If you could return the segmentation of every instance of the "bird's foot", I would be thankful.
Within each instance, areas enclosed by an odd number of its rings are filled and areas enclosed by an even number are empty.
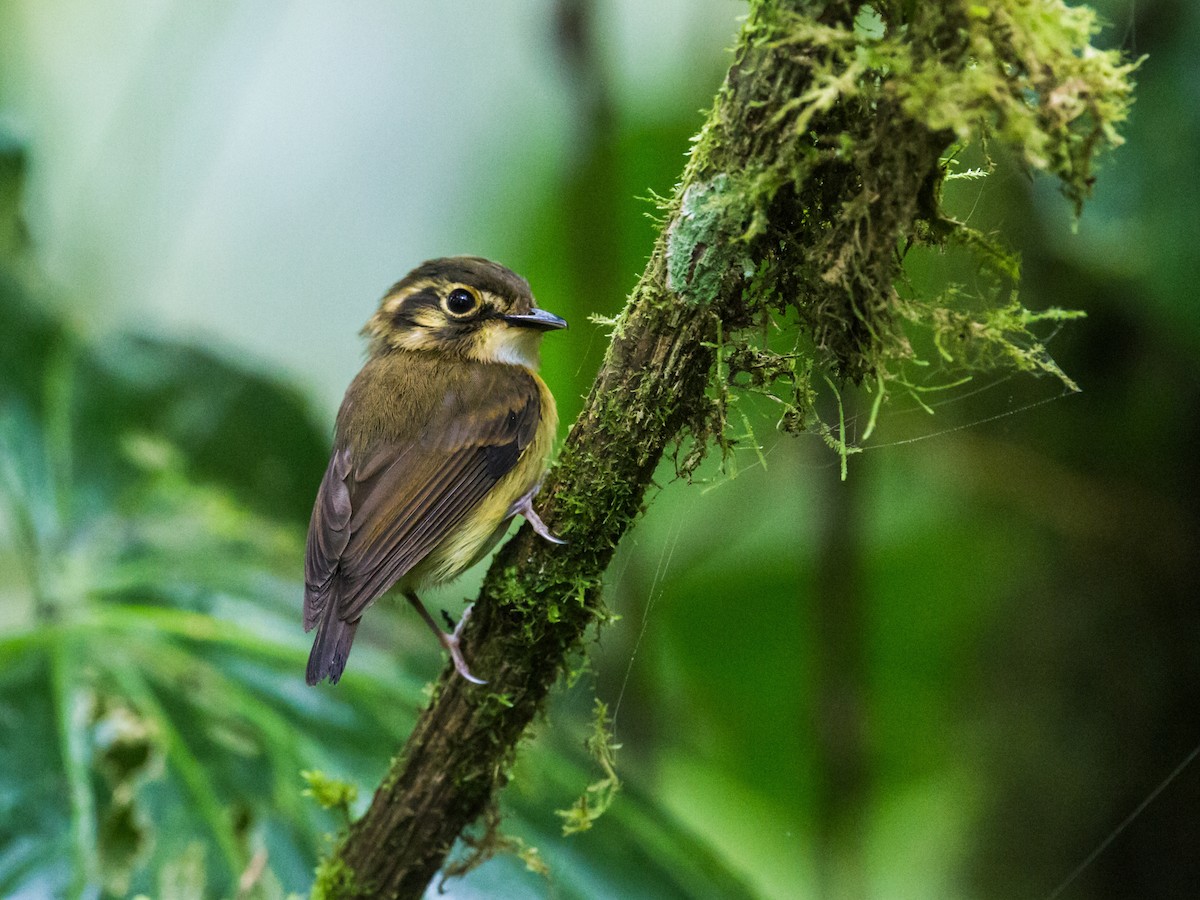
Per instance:
[[[471,673],[462,654],[461,647],[461,634],[473,608],[473,604],[467,608],[451,632],[443,631],[414,592],[407,592],[406,596],[449,654],[456,670],[464,679],[474,684],[485,685],[486,681],[475,676]]]
[[[553,544],[564,545],[566,541],[554,535],[544,523],[533,507],[532,500],[540,487],[540,483],[510,506],[509,515],[518,514],[522,515],[540,537]]]
[[[488,683],[483,679],[479,678],[471,673],[462,654],[460,644],[460,636],[473,608],[473,604],[465,609],[457,624],[451,632],[444,632],[439,630],[439,639],[450,655],[455,668],[459,675],[469,682],[480,685]]]

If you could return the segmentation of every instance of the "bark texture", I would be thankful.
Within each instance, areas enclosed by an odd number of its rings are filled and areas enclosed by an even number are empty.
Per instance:
[[[961,129],[947,103],[960,96],[963,72],[978,76],[980,46],[972,35],[990,28],[989,47],[1020,33],[1010,20],[971,3],[875,3],[888,37],[870,37],[858,3],[756,0],[739,38],[732,65],[670,201],[652,255],[615,330],[604,364],[538,501],[542,517],[569,544],[551,547],[524,527],[496,556],[465,634],[466,656],[489,683],[475,687],[448,670],[364,815],[320,871],[314,897],[420,897],[463,829],[481,816],[506,780],[518,743],[590,626],[603,616],[600,581],[619,541],[639,513],[647,487],[663,455],[682,444],[685,469],[708,442],[721,437],[726,394],[731,382],[756,384],[789,375],[799,410],[813,365],[843,381],[880,377],[881,365],[910,351],[901,326],[913,315],[894,290],[905,246],[952,230],[936,209],[943,170],[938,159]],[[801,352],[772,357],[737,339],[783,318],[802,338]],[[888,80],[898,72],[907,78],[926,64],[937,77],[915,84],[931,98],[914,105],[915,87],[906,93]],[[1006,58],[993,77],[1000,83],[1020,70]],[[999,96],[990,83],[979,88],[980,104]]]

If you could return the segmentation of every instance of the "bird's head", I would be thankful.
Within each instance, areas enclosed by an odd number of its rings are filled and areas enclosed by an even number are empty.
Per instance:
[[[527,281],[508,269],[484,258],[463,256],[430,260],[417,267],[389,290],[362,332],[370,338],[372,355],[395,349],[440,352],[484,362],[495,362],[537,367],[540,339],[545,331],[568,327],[564,319],[536,307]]]

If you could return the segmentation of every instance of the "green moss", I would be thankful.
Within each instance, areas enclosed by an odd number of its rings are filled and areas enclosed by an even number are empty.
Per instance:
[[[568,836],[588,830],[610,807],[621,787],[621,783],[616,771],[616,753],[621,747],[615,741],[612,728],[612,721],[607,705],[597,698],[594,706],[593,731],[585,741],[585,747],[600,767],[601,778],[589,785],[570,808],[558,811],[557,815],[563,819],[563,835]]]
[[[351,898],[366,898],[371,896],[371,892],[358,885],[354,871],[337,854],[332,854],[322,859],[315,870],[315,879],[311,894],[311,900],[351,900]]]
[[[739,56],[694,149],[678,195],[666,205],[666,284],[682,303],[711,306],[721,318],[707,407],[688,420],[693,440],[676,461],[682,474],[693,472],[711,441],[727,456],[738,446],[758,446],[732,434],[750,429],[737,397],[748,392],[766,395],[779,405],[783,430],[815,429],[844,460],[853,450],[837,422],[824,422],[817,411],[821,396],[839,408],[842,383],[871,385],[876,412],[891,390],[912,383],[911,367],[920,366],[925,382],[942,370],[945,384],[984,370],[1007,369],[1056,377],[1070,390],[1077,387],[1048,354],[1036,326],[1079,316],[1062,310],[1029,311],[1019,301],[1019,260],[997,240],[952,219],[942,208],[941,189],[955,155],[965,147],[1005,145],[1019,165],[1055,176],[1076,213],[1092,188],[1098,154],[1122,142],[1117,129],[1128,113],[1137,63],[1091,45],[1098,28],[1095,12],[1053,0],[1004,0],[994,3],[824,5],[821,22],[761,0],[753,6]],[[970,290],[955,284],[926,296],[905,289],[904,260],[916,248],[962,247],[974,257],[980,274]],[[916,346],[932,346],[933,356],[920,358]],[[985,177],[988,172],[974,170],[957,176]]]
[[[511,854],[522,861],[528,871],[548,878],[551,872],[536,847],[529,844],[518,836],[506,834],[501,828],[502,816],[494,803],[488,806],[483,815],[484,828],[482,834],[463,833],[462,842],[471,850],[468,854],[444,867],[439,892],[447,879],[461,877],[501,852]]]
[[[895,37],[880,49],[881,61],[904,66],[904,77],[894,81],[905,114],[935,130],[950,130],[962,144],[979,140],[985,133],[1012,149],[1030,168],[1057,176],[1077,215],[1093,187],[1095,162],[1100,149],[1119,146],[1123,141],[1117,129],[1127,116],[1133,89],[1131,76],[1141,61],[1125,61],[1118,51],[1100,51],[1091,44],[1100,27],[1096,13],[1086,6],[1071,6],[1057,0],[1009,0],[1000,3],[959,5],[957,14],[947,17],[947,24],[955,24],[962,48],[955,60],[932,54],[914,56]]]
[[[338,834],[326,834],[327,852],[323,853],[315,872],[315,880],[311,896],[313,900],[341,900],[362,896],[369,896],[370,892],[356,887],[352,871],[340,854],[340,846],[346,839],[349,827],[351,807],[357,799],[357,788],[352,784],[329,777],[320,771],[308,770],[300,773],[307,786],[302,795],[311,798],[324,808],[338,813],[341,823]]]
[[[307,786],[301,795],[314,799],[323,809],[339,811],[348,821],[350,807],[357,801],[357,787],[351,783],[331,778],[318,770],[307,770],[300,773]]]

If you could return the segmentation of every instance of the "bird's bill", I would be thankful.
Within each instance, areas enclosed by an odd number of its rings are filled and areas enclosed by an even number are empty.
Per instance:
[[[509,314],[501,317],[508,323],[514,326],[546,331],[567,328],[568,324],[566,320],[549,312],[535,307],[528,314]]]

